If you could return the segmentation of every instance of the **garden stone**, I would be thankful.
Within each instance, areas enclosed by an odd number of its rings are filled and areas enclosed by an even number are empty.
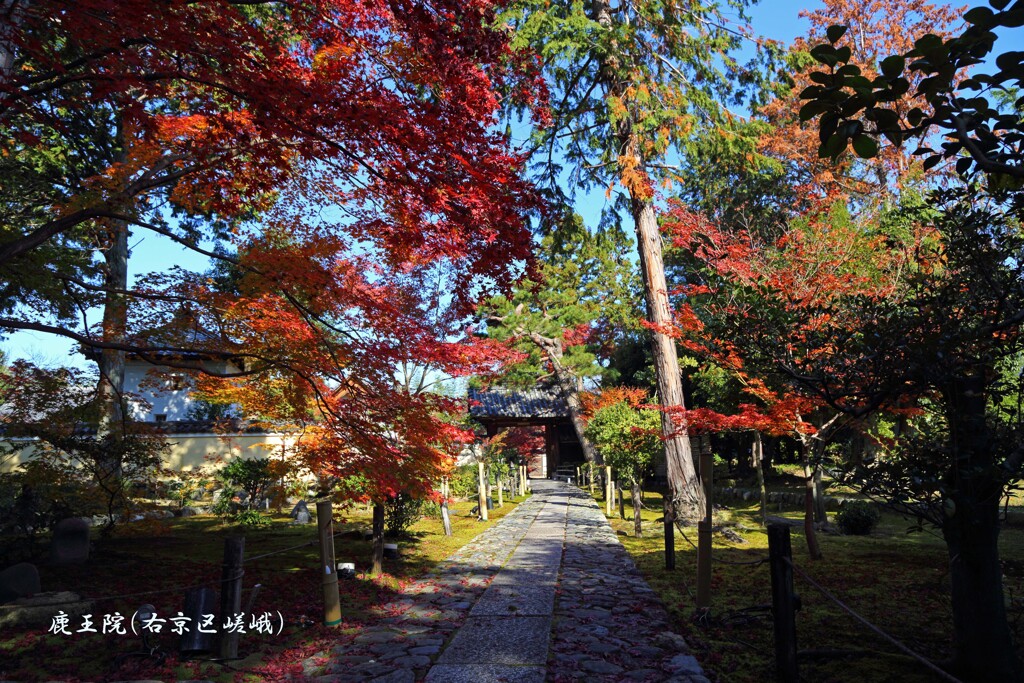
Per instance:
[[[11,603],[0,606],[0,628],[46,628],[50,626],[55,615],[61,610],[68,615],[71,623],[69,631],[77,627],[75,623],[81,615],[92,612],[93,603],[82,599],[78,594],[67,592],[49,592],[18,599]]]
[[[300,511],[292,523],[295,524],[308,524],[312,521],[309,513]]]
[[[198,513],[197,509],[189,506],[181,508],[181,517],[189,517],[197,515]]]
[[[50,555],[51,561],[57,564],[71,564],[85,562],[89,557],[89,526],[80,518],[71,518],[60,521],[55,525],[50,547]]]
[[[685,653],[690,651],[688,644],[682,636],[676,633],[669,631],[663,631],[654,637],[654,645],[671,650]]]
[[[299,515],[304,513],[308,519],[310,515],[309,511],[308,506],[305,500],[300,500],[293,508],[290,513],[290,515],[293,519],[298,520]]]
[[[5,603],[21,598],[28,597],[41,592],[41,585],[38,570],[32,563],[18,563],[0,572],[0,603]]]

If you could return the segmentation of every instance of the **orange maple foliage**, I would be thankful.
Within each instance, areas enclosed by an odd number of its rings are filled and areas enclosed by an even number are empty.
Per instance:
[[[868,199],[890,193],[909,177],[920,173],[920,164],[912,160],[911,149],[883,143],[875,160],[869,163],[857,160],[848,152],[836,162],[818,157],[819,139],[817,124],[799,122],[800,92],[814,83],[810,75],[819,65],[805,56],[813,46],[827,42],[826,29],[835,24],[849,27],[836,47],[849,47],[853,53],[850,61],[868,80],[879,76],[879,61],[890,55],[905,53],[913,48],[913,40],[927,32],[948,37],[965,9],[931,3],[924,0],[824,0],[823,7],[813,11],[805,10],[799,15],[809,20],[812,25],[807,35],[797,39],[791,47],[794,54],[805,54],[797,63],[799,67],[787,75],[795,82],[784,95],[772,99],[758,113],[771,124],[771,130],[761,137],[758,144],[761,152],[788,163],[795,176],[797,194],[826,207],[838,199]],[[908,93],[894,104],[894,110],[903,118],[913,107],[926,107],[924,99],[914,96],[918,83],[912,80]],[[871,130],[871,122],[863,122]]]

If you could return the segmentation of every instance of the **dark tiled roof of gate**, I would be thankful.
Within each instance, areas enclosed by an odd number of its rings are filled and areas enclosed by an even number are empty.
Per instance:
[[[568,406],[562,397],[554,390],[542,389],[515,390],[500,388],[492,388],[488,390],[468,389],[469,412],[472,417],[495,418],[567,418],[569,414]]]

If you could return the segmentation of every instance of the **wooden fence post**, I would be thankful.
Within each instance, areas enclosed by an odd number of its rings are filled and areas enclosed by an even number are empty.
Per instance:
[[[442,500],[440,508],[444,532],[446,536],[453,536],[448,505],[448,501],[450,496],[450,486],[448,478],[444,477],[442,480]]]
[[[664,530],[665,552],[665,564],[666,570],[675,570],[675,564],[674,522],[674,509],[670,497],[667,495],[664,499]]]
[[[219,628],[220,636],[219,649],[220,659],[225,660],[237,659],[238,655],[239,630],[235,629],[228,631],[225,625],[241,612],[241,604],[242,582],[245,540],[244,536],[233,536],[225,539],[222,569],[222,580],[220,600],[220,621]]]
[[[713,457],[709,438],[705,434],[701,439],[701,443],[699,459],[699,473],[705,497],[705,511],[704,518],[698,522],[698,545],[696,602],[698,609],[711,609],[712,548],[713,508]]]
[[[795,598],[793,590],[793,576],[791,543],[789,526],[781,524],[769,524],[767,528],[769,548],[776,666],[776,678],[781,683],[796,683],[799,677],[798,672],[795,612]]]
[[[373,554],[371,575],[376,576],[381,574],[383,570],[384,538],[385,514],[384,504],[378,503],[374,503],[373,507],[372,530]]]
[[[322,579],[322,586],[324,601],[324,626],[334,626],[340,624],[341,620],[340,600],[333,537],[333,521],[332,504],[330,500],[317,502],[317,523],[319,535]]]
[[[478,463],[478,513],[480,518],[484,521],[488,521],[487,504],[487,487],[485,479],[485,466],[482,461]]]
[[[605,471],[605,491],[606,515],[610,517],[613,513],[613,501],[614,493],[612,479],[612,469],[610,466],[606,466]]]

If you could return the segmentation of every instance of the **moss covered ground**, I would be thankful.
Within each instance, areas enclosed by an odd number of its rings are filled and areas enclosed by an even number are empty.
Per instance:
[[[118,527],[110,538],[96,539],[88,563],[59,567],[40,564],[43,591],[72,591],[89,598],[182,588],[164,592],[96,602],[92,619],[99,630],[103,614],[120,613],[129,617],[142,603],[152,603],[161,617],[181,611],[185,586],[219,583],[225,537],[244,533],[247,558],[313,542],[308,545],[245,563],[243,605],[247,604],[253,585],[262,584],[252,611],[256,614],[282,612],[285,627],[279,636],[248,632],[240,637],[239,660],[222,665],[177,659],[177,637],[166,632],[153,640],[172,654],[162,667],[149,662],[129,661],[120,668],[113,666],[116,655],[138,649],[141,641],[133,636],[74,633],[82,625],[78,618],[71,621],[72,636],[49,634],[46,629],[0,629],[0,680],[29,681],[96,681],[150,679],[165,680],[190,679],[229,681],[279,680],[298,661],[329,648],[338,631],[321,625],[323,611],[316,524],[294,526],[287,515],[277,514],[269,526],[243,529],[212,516],[143,521]],[[370,525],[370,512],[362,506],[335,514],[335,553],[337,562],[356,562],[357,579],[340,582],[343,623],[336,628],[347,633],[357,632],[367,620],[369,607],[389,601],[403,584],[423,574],[515,508],[522,498],[507,499],[504,507],[492,509],[489,522],[480,522],[469,512],[474,503],[463,502],[452,505],[453,536],[445,537],[439,517],[423,517],[400,542],[401,560],[385,560],[385,573],[373,579],[366,574],[371,564],[371,542],[353,537]]]
[[[860,614],[920,654],[939,662],[949,657],[952,630],[947,551],[937,531],[907,533],[914,521],[884,513],[878,528],[869,536],[846,536],[835,533],[819,533],[824,559],[811,561],[801,526],[792,528],[793,562]],[[774,679],[774,663],[769,568],[767,564],[713,564],[711,617],[705,624],[695,620],[696,551],[676,529],[676,570],[665,571],[661,494],[652,491],[645,496],[644,538],[634,537],[632,511],[627,493],[627,520],[609,520],[652,588],[659,593],[711,678],[722,683],[759,683]],[[797,616],[798,648],[806,653],[800,659],[801,679],[818,683],[922,683],[937,679],[927,669],[860,625],[798,576],[794,585],[803,605]],[[729,503],[717,512],[716,521],[739,533],[742,543],[714,534],[714,555],[717,560],[747,562],[767,557],[767,534],[761,526],[757,503]],[[1005,591],[1016,643],[1024,643],[1024,508],[1010,508],[1001,539]],[[773,507],[769,514],[802,520],[802,509]],[[688,530],[687,535],[696,544],[696,530]]]

